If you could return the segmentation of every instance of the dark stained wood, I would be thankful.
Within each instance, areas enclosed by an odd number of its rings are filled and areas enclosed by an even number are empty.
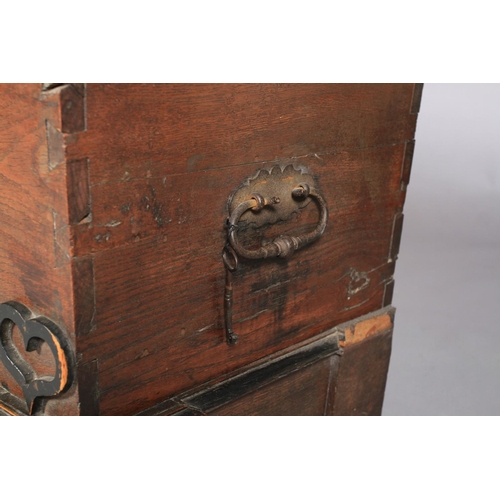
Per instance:
[[[326,349],[319,356],[310,351],[307,356],[292,356],[292,360],[302,357],[295,367],[286,362],[284,367],[281,359],[272,361],[227,381],[209,388],[193,396],[180,396],[176,399],[169,400],[141,413],[142,416],[155,415],[167,416],[220,415],[290,416],[295,415],[328,415],[332,408],[335,382],[339,361],[339,356],[335,354],[324,357]],[[308,363],[302,362],[307,357]]]
[[[410,84],[344,85],[146,85],[54,84],[50,85],[0,85],[0,114],[10,118],[0,121],[0,180],[3,196],[0,200],[0,302],[17,300],[62,326],[77,353],[78,381],[60,400],[47,402],[46,414],[136,414],[193,388],[220,382],[277,353],[293,349],[340,324],[388,305],[392,297],[394,268],[401,235],[403,206],[409,175],[421,88]],[[297,156],[309,166],[328,203],[330,215],[325,235],[287,260],[242,261],[234,277],[234,325],[241,342],[229,348],[224,341],[223,308],[224,272],[221,256],[226,237],[227,198],[238,185],[258,169]],[[247,245],[283,234],[301,234],[313,228],[318,219],[318,209],[312,204],[291,220],[272,227],[248,230],[240,237]],[[333,411],[332,369],[327,381],[326,413]],[[174,412],[197,413],[188,403]],[[295,375],[306,384],[309,374]]]
[[[82,416],[98,416],[100,413],[99,404],[100,394],[99,396],[98,364],[98,360],[95,359],[86,363],[79,363],[78,368],[79,405],[79,414]]]
[[[53,122],[57,122],[57,112],[40,101],[40,85],[0,85],[0,115],[9,118],[0,120],[0,179],[2,190],[0,201],[0,264],[2,283],[0,290],[0,302],[15,300],[24,304],[33,310],[67,326],[71,324],[72,307],[68,300],[71,296],[69,275],[71,270],[68,264],[55,272],[54,237],[54,212],[62,217],[66,210],[65,183],[64,169],[57,168],[50,171],[47,159],[47,143],[45,121],[51,118]]]
[[[333,415],[336,395],[336,385],[339,363],[344,352],[349,351],[354,345],[363,344],[367,340],[392,329],[394,313],[393,307],[388,307],[337,326],[314,339],[306,341],[272,355],[226,377],[197,387],[140,413],[140,415],[297,415]]]
[[[69,209],[69,220],[70,224],[78,224],[90,215],[90,197],[89,174],[89,167],[87,159],[69,162],[67,168],[67,182]]]
[[[375,335],[392,329],[394,321],[395,309],[389,306],[384,308],[361,317],[360,317],[353,321],[337,327],[336,328],[344,333],[344,340],[340,342],[342,347],[348,348],[353,345],[361,342]]]
[[[75,284],[74,291],[74,299],[78,306],[75,310],[75,334],[77,338],[88,334],[95,329],[95,297],[94,272],[93,259],[91,255],[73,260],[72,277]]]
[[[330,380],[330,370],[335,369],[338,362],[338,356],[332,356],[293,373],[261,389],[242,396],[208,414],[213,415],[228,416],[232,415],[277,416],[316,416],[325,414],[326,402]]]
[[[381,414],[392,343],[392,330],[370,338],[345,350],[339,369],[337,381],[333,415],[359,415],[376,416]]]
[[[243,262],[235,277],[234,320],[242,341],[230,351],[224,343],[222,301],[224,275],[220,257],[226,235],[224,226],[227,198],[242,181],[265,163],[236,165],[246,158],[238,152],[260,147],[263,159],[277,155],[265,153],[265,134],[256,139],[251,131],[238,151],[227,142],[222,150],[216,143],[225,133],[229,110],[214,107],[228,93],[228,86],[196,86],[196,96],[190,86],[175,94],[176,86],[157,87],[155,115],[151,116],[149,87],[87,87],[89,128],[67,147],[70,155],[90,158],[92,222],[72,227],[73,255],[94,254],[96,302],[95,330],[82,341],[85,359],[100,357],[101,411],[115,413],[126,400],[137,411],[158,400],[233,370],[350,319],[383,306],[386,283],[392,279],[394,263],[389,256],[395,214],[402,210],[401,175],[407,140],[412,138],[413,126],[406,130],[399,121],[398,137],[375,120],[383,99],[391,99],[390,112],[413,124],[409,115],[411,88],[381,86],[353,88],[350,102],[341,100],[344,90],[319,86],[293,86],[279,92],[285,107],[307,96],[314,113],[301,115],[301,133],[310,138],[321,135],[316,122],[325,110],[339,109],[338,121],[351,103],[351,114],[365,105],[362,122],[368,138],[365,146],[372,146],[369,136],[389,145],[328,154],[319,149],[301,150],[308,155],[301,159],[314,173],[330,207],[330,222],[322,239],[286,261]],[[116,119],[125,103],[142,117],[138,122],[118,120],[126,128],[135,123],[137,127],[104,144],[99,138],[100,114],[114,92],[117,107],[106,106]],[[216,154],[232,155],[227,162],[219,155],[220,164],[186,166],[193,152],[179,150],[178,143],[192,147],[191,128],[201,120],[211,121],[204,128],[204,144]],[[265,100],[266,91],[273,92],[273,86],[250,86],[247,97],[248,109],[238,120],[253,120],[257,96]],[[276,230],[302,232],[318,218],[312,208],[299,219],[279,226]],[[358,134],[331,129],[329,139],[333,143],[360,147]],[[170,127],[158,122],[170,115],[158,112],[158,106],[171,108],[174,102],[180,119],[192,125]],[[295,117],[284,127],[274,131],[273,143],[283,144],[282,150],[292,151],[289,146]],[[145,171],[130,161],[146,154],[142,127],[154,136],[154,146],[148,147]],[[109,150],[109,144],[121,146],[101,166],[103,153]],[[231,132],[235,145],[240,139],[232,117]],[[274,124],[280,108],[266,109]],[[326,268],[316,265],[327,257],[332,263]],[[382,92],[377,99],[366,101],[375,92]],[[192,107],[199,98],[204,106]],[[127,150],[132,157],[122,158]]]
[[[86,86],[87,114],[87,132],[73,139],[77,142],[67,145],[70,159],[90,157],[92,161],[91,184],[113,183],[128,179],[145,178],[162,178],[165,174],[182,173],[304,155],[336,152],[404,142],[414,137],[416,116],[410,114],[414,85],[410,84],[299,85],[295,84],[218,84],[98,85]]]
[[[389,257],[391,261],[396,261],[399,252],[401,241],[403,224],[404,216],[402,213],[396,213],[394,217],[393,227]]]
[[[0,202],[0,275],[2,283],[0,290],[0,302],[17,301],[29,307],[36,315],[45,316],[59,325],[66,333],[74,349],[75,309],[70,252],[70,235],[69,224],[84,212],[85,198],[79,197],[76,203],[74,187],[83,179],[79,169],[67,168],[64,142],[71,138],[70,131],[82,129],[71,108],[81,115],[84,109],[82,102],[83,86],[68,89],[65,85],[44,92],[39,85],[0,85],[0,184],[2,191]],[[76,383],[72,388],[56,400],[47,401],[45,414],[78,414]],[[38,351],[23,354],[41,375],[51,375],[52,362],[42,343]],[[20,392],[13,384],[4,367],[0,367],[0,380],[7,382],[14,395]],[[81,103],[73,106],[76,101]]]
[[[92,188],[92,221],[83,231],[94,236],[84,241],[75,236],[75,253],[93,252],[96,294],[96,330],[82,341],[86,357],[100,357],[102,412],[117,411],[116,405],[125,399],[142,402],[146,386],[155,389],[147,392],[154,397],[176,393],[224,373],[382,306],[385,286],[392,276],[395,264],[388,259],[395,212],[400,208],[400,166],[403,160],[404,144],[307,159],[330,206],[330,221],[321,239],[295,254],[291,259],[260,262],[243,262],[235,276],[234,320],[242,341],[230,351],[224,343],[222,300],[225,275],[220,255],[225,241],[226,199],[234,188],[255,169],[255,165],[234,167],[231,174],[216,170],[168,177],[167,182],[139,180],[116,185],[113,192],[101,185]],[[278,225],[275,230],[302,233],[319,218],[312,205],[300,219]],[[156,209],[164,224],[157,222],[151,208],[159,202]],[[198,368],[192,372],[186,369],[186,358]],[[262,235],[254,234],[253,239],[260,242]],[[326,259],[329,263],[326,267],[317,264]]]
[[[290,375],[299,370],[304,371],[307,366],[317,363],[326,356],[330,357],[339,350],[339,335],[334,332],[320,339],[279,356],[272,356],[266,361],[259,364],[254,368],[228,379],[220,384],[190,396],[185,395],[180,398],[187,406],[197,409],[206,414],[214,413],[219,407],[232,406],[233,401],[246,397],[253,398],[250,394],[258,390],[262,397],[268,398],[269,391],[262,392],[262,387],[270,384],[275,385],[277,384],[285,390],[291,390],[302,377],[294,378]],[[320,392],[323,402],[322,411],[324,410],[329,382],[329,376],[315,379],[317,384],[324,382],[324,386]],[[272,411],[275,411],[287,398],[282,397],[281,403],[277,402]],[[323,371],[326,365],[331,366],[329,362],[318,370]],[[300,397],[298,402],[290,402],[294,405],[300,404]],[[256,411],[262,411],[264,407],[260,406]],[[282,379],[286,379],[282,384],[277,382]],[[288,379],[296,381],[288,384]],[[270,389],[271,394],[275,389]],[[246,414],[245,410],[240,414]]]
[[[412,164],[415,145],[415,140],[407,141],[406,145],[403,164],[401,179],[401,189],[405,191],[410,181],[411,168]]]
[[[84,84],[67,84],[61,89],[59,89],[61,116],[61,132],[67,134],[72,134],[77,132],[81,132],[85,130],[85,116],[86,112],[85,107],[85,94],[86,92]]]
[[[165,175],[159,179],[140,179],[117,183],[111,188],[107,185],[91,186],[92,208],[92,223],[73,226],[73,255],[84,255],[90,252],[95,253],[161,236],[171,244],[188,240],[191,245],[201,246],[204,241],[211,245],[215,237],[221,242],[225,237],[224,221],[227,216],[226,202],[229,196],[240,183],[261,167],[273,166],[274,162],[258,164],[243,165],[221,170],[214,170],[176,175]],[[375,233],[386,213],[399,207],[401,200],[399,167],[403,162],[405,144],[317,157],[313,155],[301,159],[314,173],[330,207],[330,219],[342,230],[349,231],[349,224],[356,223],[362,212],[366,212],[366,221],[362,229]],[[296,228],[296,224],[281,225],[279,230]],[[318,218],[310,217],[310,223]]]
[[[162,416],[179,415],[183,415],[183,413],[187,408],[185,404],[181,402],[174,400],[168,400],[158,404],[153,407],[149,408],[140,414],[142,416]]]
[[[383,307],[389,306],[392,302],[393,299],[395,280],[393,279],[386,283],[384,292]]]
[[[174,416],[205,416],[205,414],[204,414],[198,410],[191,408],[185,408],[176,413],[172,414]],[[165,416],[167,415],[162,415]]]
[[[420,83],[419,85],[418,83],[414,85],[413,97],[412,102],[411,113],[413,114],[417,114],[419,113],[422,96],[424,84]]]

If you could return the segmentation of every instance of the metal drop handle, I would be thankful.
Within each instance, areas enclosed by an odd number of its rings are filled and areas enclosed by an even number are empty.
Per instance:
[[[229,345],[235,344],[239,337],[234,333],[232,325],[233,293],[233,274],[236,270],[238,265],[238,256],[248,259],[263,259],[275,257],[289,258],[295,251],[316,240],[323,234],[326,228],[328,217],[328,210],[326,202],[320,192],[315,188],[306,183],[301,183],[292,189],[290,195],[297,200],[304,200],[309,197],[316,201],[320,209],[320,216],[318,224],[314,230],[299,236],[280,235],[271,242],[263,245],[258,250],[250,250],[243,247],[238,238],[238,224],[242,216],[248,211],[259,212],[265,207],[279,204],[281,200],[275,196],[265,197],[258,193],[252,193],[249,199],[238,204],[227,221],[228,239],[223,251],[223,260],[226,271],[226,278],[224,298],[224,308],[226,340]]]

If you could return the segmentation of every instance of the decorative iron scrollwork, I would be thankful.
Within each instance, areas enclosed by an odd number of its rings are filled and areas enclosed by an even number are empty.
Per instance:
[[[328,210],[326,202],[316,185],[313,177],[305,166],[289,164],[285,165],[276,165],[269,170],[261,169],[252,177],[246,180],[230,197],[228,203],[229,216],[227,220],[228,237],[222,256],[226,271],[226,280],[224,298],[226,340],[229,345],[237,343],[238,337],[233,330],[232,323],[233,293],[233,274],[238,266],[238,257],[249,259],[263,259],[277,257],[286,258],[291,256],[294,252],[318,239],[325,231],[328,219]],[[269,242],[263,243],[256,249],[245,248],[241,243],[238,236],[239,231],[248,226],[259,228],[290,219],[293,215],[308,205],[312,200],[316,203],[320,211],[319,220],[314,230],[296,236],[288,235],[281,235]]]
[[[66,336],[58,326],[47,318],[41,316],[37,317],[25,306],[16,302],[0,303],[0,360],[21,388],[25,399],[29,415],[43,413],[45,399],[61,394],[71,386],[73,379],[73,371],[74,357],[73,352]],[[54,358],[55,370],[53,377],[47,376],[39,376],[19,351],[13,340],[13,332],[15,326],[21,334],[25,351],[30,352],[36,350],[43,341],[47,344]],[[4,405],[4,412],[10,413]]]

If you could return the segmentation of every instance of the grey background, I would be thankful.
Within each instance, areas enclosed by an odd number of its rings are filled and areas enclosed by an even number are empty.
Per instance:
[[[500,415],[500,130],[500,84],[425,84],[417,126],[415,152],[404,212],[405,216],[399,258],[396,265],[394,303],[397,309],[392,354],[383,409],[383,415]]]

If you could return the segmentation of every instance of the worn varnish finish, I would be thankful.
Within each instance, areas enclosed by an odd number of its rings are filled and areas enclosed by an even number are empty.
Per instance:
[[[336,386],[336,394],[332,415],[381,415],[392,342],[392,329],[378,333],[360,343],[346,348],[340,364]]]
[[[370,317],[360,322],[349,325],[344,328],[344,339],[341,345],[345,349],[340,363],[335,390],[334,404],[332,410],[333,415],[381,415],[392,342],[392,337],[394,318],[394,309],[389,307],[379,315]]]
[[[260,389],[256,391],[234,399],[225,406],[215,410],[209,415],[227,415],[284,416],[312,416],[323,415],[327,404],[326,397],[330,380],[330,371],[337,370],[338,356],[333,357],[318,362]]]
[[[69,333],[70,342],[74,344],[74,313],[78,306],[73,300],[72,263],[69,253],[67,174],[62,136],[63,116],[59,92],[42,93],[40,85],[0,85],[0,182],[2,190],[0,201],[0,302],[17,301],[27,306],[36,314],[48,317]],[[78,414],[78,401],[75,384],[69,392],[47,403],[45,412],[56,414]],[[53,359],[47,347],[42,344],[38,351],[23,354],[40,374],[50,374],[53,367]],[[4,366],[0,365],[0,379],[3,392],[8,388],[14,395],[21,395],[20,389]]]
[[[174,177],[172,191],[177,193],[190,192],[189,197],[180,197],[186,216],[171,216],[172,223],[153,230],[158,234],[110,250],[93,253],[96,285],[96,331],[82,339],[87,356],[100,358],[100,385],[103,393],[101,409],[105,411],[107,403],[111,412],[124,397],[137,402],[146,382],[160,392],[167,376],[173,393],[186,389],[193,383],[200,383],[219,374],[221,369],[229,371],[340,323],[381,307],[386,283],[392,278],[394,267],[393,255],[389,255],[395,212],[400,207],[399,182],[403,149],[396,146],[308,159],[312,169],[320,180],[324,195],[330,205],[330,219],[327,230],[320,240],[294,255],[291,260],[242,263],[234,279],[238,284],[234,292],[235,313],[234,322],[242,341],[229,352],[223,342],[222,302],[224,273],[221,263],[221,252],[225,242],[225,202],[233,178],[242,179],[254,166],[235,167],[233,175],[217,171],[200,173],[189,183],[189,174]],[[304,232],[304,224],[290,223],[282,226]],[[133,204],[130,196],[121,200],[114,198],[110,203]],[[114,228],[105,228],[110,242],[114,236]],[[312,212],[308,220],[317,221],[318,215]],[[138,293],[148,297],[149,302],[139,300]],[[107,220],[118,220],[114,211]],[[198,210],[198,206],[218,209]],[[98,206],[110,206],[103,200]],[[190,368],[186,369],[186,360],[190,360]]]
[[[0,104],[3,118],[0,127],[0,176],[7,195],[0,201],[0,268],[5,285],[0,291],[0,300],[17,300],[63,326],[77,352],[77,384],[47,413],[134,414],[177,394],[245,368],[250,364],[312,338],[341,323],[388,305],[392,297],[394,264],[399,247],[404,199],[409,179],[420,87],[412,85],[79,85],[60,84],[43,91],[41,86],[0,86]],[[330,214],[327,229],[321,239],[296,253],[291,260],[242,261],[236,276],[234,323],[243,342],[229,348],[224,341],[223,309],[224,271],[220,257],[226,236],[227,198],[239,184],[257,170],[294,157],[309,166],[328,203]],[[284,233],[300,234],[314,226],[319,216],[312,203],[296,219],[244,235],[250,242]]]
[[[375,146],[406,142],[414,137],[416,117],[411,114],[414,86],[397,84],[368,85],[364,84],[344,85],[319,84],[315,85],[280,84],[248,85],[240,84],[148,85],[87,85],[88,132],[67,147],[70,157],[92,157],[91,184],[113,183],[138,178],[161,178],[165,175],[221,168],[282,158],[369,148]]]
[[[274,415],[278,416],[295,415],[376,414],[381,408],[385,386],[386,372],[378,372],[380,366],[370,361],[370,353],[363,358],[364,345],[392,333],[394,310],[391,306],[337,326],[314,339],[303,342],[293,347],[269,356],[250,366],[244,371],[219,382],[215,381],[206,385],[163,402],[141,414],[144,415]],[[341,384],[337,383],[339,368],[344,362],[344,356],[348,356],[347,364],[351,364],[351,357],[356,361],[359,356],[353,347],[360,344],[361,360],[366,366],[359,371],[362,377],[356,376],[356,371],[360,369],[359,363],[354,370],[347,374],[342,373]],[[375,351],[375,359],[382,357],[387,353]],[[363,390],[371,396],[363,401]]]

